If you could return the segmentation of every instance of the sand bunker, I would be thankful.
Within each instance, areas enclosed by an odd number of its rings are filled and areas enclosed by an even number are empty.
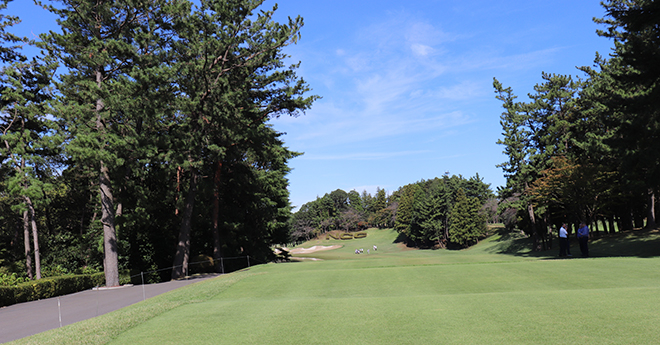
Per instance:
[[[297,248],[290,250],[290,254],[307,254],[322,251],[330,250],[339,248],[343,247],[340,245],[335,245],[331,246],[315,246],[308,248]]]

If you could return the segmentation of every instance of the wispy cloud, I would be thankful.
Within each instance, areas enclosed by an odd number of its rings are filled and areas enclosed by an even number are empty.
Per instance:
[[[405,13],[393,13],[390,17],[356,31],[352,37],[346,37],[341,46],[324,48],[325,53],[314,50],[313,54],[326,56],[318,70],[325,72],[315,74],[333,97],[317,101],[307,115],[291,120],[285,118],[278,120],[286,126],[277,126],[285,131],[287,126],[305,130],[293,130],[286,142],[296,142],[296,146],[306,151],[309,147],[332,147],[338,145],[405,135],[431,133],[441,137],[443,132],[455,134],[460,127],[477,121],[474,114],[461,110],[460,104],[492,99],[491,79],[482,77],[470,78],[471,73],[504,68],[524,68],[557,53],[555,48],[506,56],[495,48],[478,47],[470,49],[461,49],[457,55],[453,50],[455,44],[468,45],[471,40],[478,39],[469,33],[457,34],[445,31],[437,25]],[[352,156],[341,155],[339,159],[375,159],[367,155],[356,154]],[[316,159],[321,156],[307,155],[305,159]]]
[[[433,151],[429,150],[418,150],[416,151],[385,152],[365,152],[353,153],[330,155],[324,155],[316,154],[308,155],[304,155],[299,159],[308,160],[358,160],[362,161],[367,160],[376,160],[389,159],[397,157],[406,156],[425,154]]]

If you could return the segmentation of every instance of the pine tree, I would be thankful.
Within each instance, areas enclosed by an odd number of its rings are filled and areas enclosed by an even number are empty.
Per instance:
[[[474,244],[486,233],[486,222],[483,215],[479,213],[481,206],[478,199],[474,197],[466,197],[465,192],[460,188],[456,197],[456,201],[452,208],[449,219],[450,226],[449,233],[449,237],[450,241],[463,247]]]
[[[275,23],[272,18],[275,9],[253,14],[264,1],[246,0],[221,1],[217,0],[201,0],[194,10],[181,16],[175,21],[176,37],[174,67],[178,77],[173,81],[178,91],[176,102],[178,113],[173,129],[170,133],[173,147],[177,148],[172,157],[174,162],[187,172],[187,190],[184,203],[172,277],[178,278],[186,274],[190,252],[192,219],[201,170],[205,164],[212,162],[218,166],[224,163],[227,151],[235,146],[246,147],[257,134],[257,130],[268,118],[287,114],[294,116],[308,108],[317,96],[302,97],[310,89],[305,82],[294,73],[298,65],[284,67],[282,49],[298,40],[303,22],[301,18],[292,19],[286,24]],[[221,177],[216,177],[216,187],[220,183]]]
[[[531,192],[535,183],[551,166],[553,159],[573,154],[573,125],[578,117],[576,94],[582,85],[581,81],[574,82],[570,76],[566,76],[542,73],[543,83],[534,86],[536,93],[530,94],[531,102],[514,102],[515,97],[510,88],[504,89],[498,81],[494,80],[494,86],[498,94],[497,99],[501,100],[506,111],[501,116],[501,122],[504,132],[504,140],[498,140],[498,144],[506,145],[505,153],[509,156],[509,162],[498,165],[503,168],[507,182],[507,189],[504,198],[516,196],[520,199],[518,205],[526,208],[526,216],[532,228],[527,231],[533,236],[535,243],[534,247],[539,248],[539,240],[545,245],[547,232],[537,219],[537,213],[542,214],[546,220],[552,212],[548,211],[548,204],[538,204]],[[519,213],[525,212],[522,208]]]
[[[355,190],[351,190],[348,194],[349,206],[357,211],[357,212],[362,213],[364,212],[364,207],[362,203],[362,200],[359,193]]]
[[[414,221],[414,198],[417,185],[407,185],[402,188],[394,226],[394,227],[397,232],[402,233],[414,241],[412,230],[412,228]]]
[[[607,109],[603,116],[604,122],[614,129],[614,133],[606,142],[616,153],[619,169],[628,189],[637,194],[645,194],[647,198],[647,227],[655,228],[655,191],[660,184],[660,168],[657,163],[659,159],[660,145],[657,139],[660,134],[660,28],[657,23],[660,12],[660,3],[649,0],[611,0],[602,3],[607,13],[606,17],[594,21],[607,26],[607,30],[600,30],[597,34],[613,39],[615,47],[610,60],[596,61],[605,77],[601,79],[604,83],[598,98]]]
[[[420,227],[424,236],[424,242],[434,242],[442,245],[447,240],[444,237],[444,230],[448,214],[450,197],[444,181],[436,178],[432,182],[429,187],[425,198],[420,210]]]
[[[44,47],[62,63],[63,71],[57,86],[61,96],[56,107],[56,115],[63,119],[69,135],[67,150],[77,164],[93,166],[97,170],[102,213],[101,217],[104,241],[104,268],[107,286],[119,285],[118,266],[119,250],[115,219],[117,210],[121,216],[121,208],[115,208],[117,201],[115,194],[117,183],[113,183],[113,176],[121,175],[132,162],[127,162],[126,152],[140,155],[142,141],[138,138],[144,125],[155,122],[146,119],[141,115],[159,115],[151,107],[150,97],[144,97],[145,90],[169,89],[168,85],[158,84],[157,70],[167,44],[163,40],[168,35],[160,35],[169,19],[167,0],[101,0],[92,2],[81,0],[58,0],[62,6],[47,6],[49,10],[59,16],[62,33],[51,32],[44,36]]]
[[[377,186],[376,196],[373,209],[374,212],[377,212],[387,207],[387,198],[385,190],[378,187]]]
[[[28,59],[20,51],[21,45],[5,46],[5,44],[32,44],[25,38],[19,38],[5,31],[5,28],[19,22],[18,18],[0,16],[0,60],[6,64],[0,72],[0,131],[1,135],[0,157],[4,165],[13,169],[13,175],[5,181],[11,194],[17,197],[19,204],[14,206],[23,214],[23,220],[27,274],[29,278],[41,279],[41,264],[35,206],[41,199],[45,199],[43,190],[49,187],[39,177],[39,170],[47,172],[47,156],[56,154],[57,136],[53,134],[55,127],[53,121],[47,118],[46,103],[51,97],[50,80],[55,68],[54,64],[44,57]],[[30,228],[33,237],[35,273],[33,277],[32,269],[30,241]],[[7,0],[0,3],[0,10],[6,8]]]

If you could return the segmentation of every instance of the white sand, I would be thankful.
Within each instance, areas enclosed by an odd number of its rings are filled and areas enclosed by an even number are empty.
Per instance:
[[[308,248],[297,248],[290,250],[290,254],[307,254],[322,251],[337,249],[343,247],[340,245],[334,245],[332,246],[315,246]],[[283,249],[288,250],[287,248],[283,248]]]

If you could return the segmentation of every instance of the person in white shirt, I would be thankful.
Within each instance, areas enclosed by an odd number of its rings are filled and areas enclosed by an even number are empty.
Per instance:
[[[563,257],[567,256],[568,242],[568,234],[566,229],[568,224],[564,223],[561,227],[559,231],[560,251],[558,256]]]

